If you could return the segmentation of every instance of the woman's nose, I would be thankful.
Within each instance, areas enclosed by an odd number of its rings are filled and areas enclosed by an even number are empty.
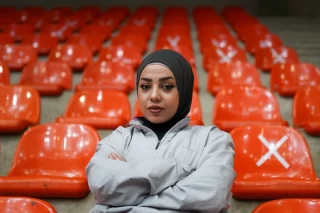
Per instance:
[[[161,100],[161,97],[160,92],[158,88],[152,88],[150,96],[150,98],[152,101],[157,102]]]

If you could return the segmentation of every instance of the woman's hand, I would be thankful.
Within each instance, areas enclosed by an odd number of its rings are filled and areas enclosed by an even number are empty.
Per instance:
[[[109,154],[108,157],[109,159],[122,161],[126,162],[126,160],[121,156],[113,152]]]

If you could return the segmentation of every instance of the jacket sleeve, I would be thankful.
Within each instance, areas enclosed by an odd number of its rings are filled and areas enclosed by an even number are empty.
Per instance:
[[[210,132],[206,146],[199,161],[198,168],[191,174],[184,179],[180,181],[156,195],[148,197],[139,205],[149,207],[185,210],[209,213],[216,213],[221,212],[229,208],[228,200],[231,199],[231,190],[235,175],[233,168],[234,156],[234,148],[233,141],[230,135],[215,128]]]
[[[89,188],[93,194],[97,204],[113,206],[135,205],[140,204],[149,194],[156,194],[168,187],[175,184],[187,171],[182,166],[173,160],[157,158],[142,162],[135,162],[133,163],[109,159],[108,156],[112,151],[122,156],[124,152],[125,142],[122,131],[124,128],[120,127],[99,143],[96,152],[90,161],[86,169]]]

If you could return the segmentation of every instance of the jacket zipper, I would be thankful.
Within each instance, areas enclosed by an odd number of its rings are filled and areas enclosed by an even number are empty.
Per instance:
[[[157,150],[160,144],[160,142],[159,140],[155,148]]]

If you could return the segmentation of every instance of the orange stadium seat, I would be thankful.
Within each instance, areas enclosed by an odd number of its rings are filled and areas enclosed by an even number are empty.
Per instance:
[[[266,89],[261,87],[247,86],[234,86],[222,90],[216,95],[213,112],[213,123],[223,130],[230,131],[235,128],[240,126],[253,125],[282,125],[287,126],[288,122],[282,119],[280,108],[278,102],[276,98],[270,91]]]
[[[306,212],[313,213],[320,212],[320,199],[310,199],[306,198],[302,199],[296,198],[293,198],[289,199],[279,199],[266,202],[259,205],[254,209],[252,213],[271,213],[269,212],[277,213],[285,213],[283,212],[298,213]]]
[[[91,90],[110,90],[119,91],[125,93],[130,93],[135,87],[135,75],[133,70],[129,67],[119,63],[108,62],[106,61],[102,61],[100,62],[96,62],[91,64],[85,69],[83,73],[81,82],[76,86],[76,91]]]
[[[39,199],[26,197],[4,196],[0,196],[0,213],[11,213],[15,212],[32,213],[57,213],[54,207],[49,203],[45,201]]]
[[[91,91],[81,91],[74,93],[70,99],[63,116],[57,118],[56,121],[59,123],[73,123],[86,124],[92,126],[97,129],[115,129],[119,126],[124,126],[128,124],[130,120],[130,104],[128,98],[126,94],[121,92],[115,91],[89,90]]]
[[[295,127],[302,128],[304,129],[307,134],[313,135],[320,136],[320,103],[319,99],[320,91],[320,86],[316,87],[311,87],[304,89],[300,90],[295,94],[293,102],[293,107],[292,111],[293,123]]]
[[[24,130],[29,126],[35,125],[39,123],[40,119],[40,97],[37,91],[33,88],[24,86],[4,85],[0,85],[0,104],[1,108],[0,113],[0,133],[11,133],[20,132]]]
[[[96,130],[88,126],[77,124],[60,124],[55,123],[51,124],[42,124],[31,128],[24,133],[21,138],[16,149],[11,168],[8,175],[0,177],[0,196],[16,196],[62,198],[81,198],[85,196],[89,193],[89,189],[85,172],[85,169],[89,161],[95,152],[98,143],[100,139],[99,135]]]
[[[234,168],[237,175],[234,182],[232,190],[234,198],[248,200],[264,200],[290,198],[320,198],[320,180],[316,176],[309,148],[305,139],[301,133],[293,128],[282,126],[272,126],[247,126],[236,128],[230,132],[235,144],[235,157]]]
[[[20,77],[19,85],[29,86],[37,90],[40,95],[60,95],[65,90],[70,90],[72,87],[72,71],[70,67],[65,63],[61,62],[49,61],[39,61],[39,62],[32,64],[26,66],[23,70]]]

